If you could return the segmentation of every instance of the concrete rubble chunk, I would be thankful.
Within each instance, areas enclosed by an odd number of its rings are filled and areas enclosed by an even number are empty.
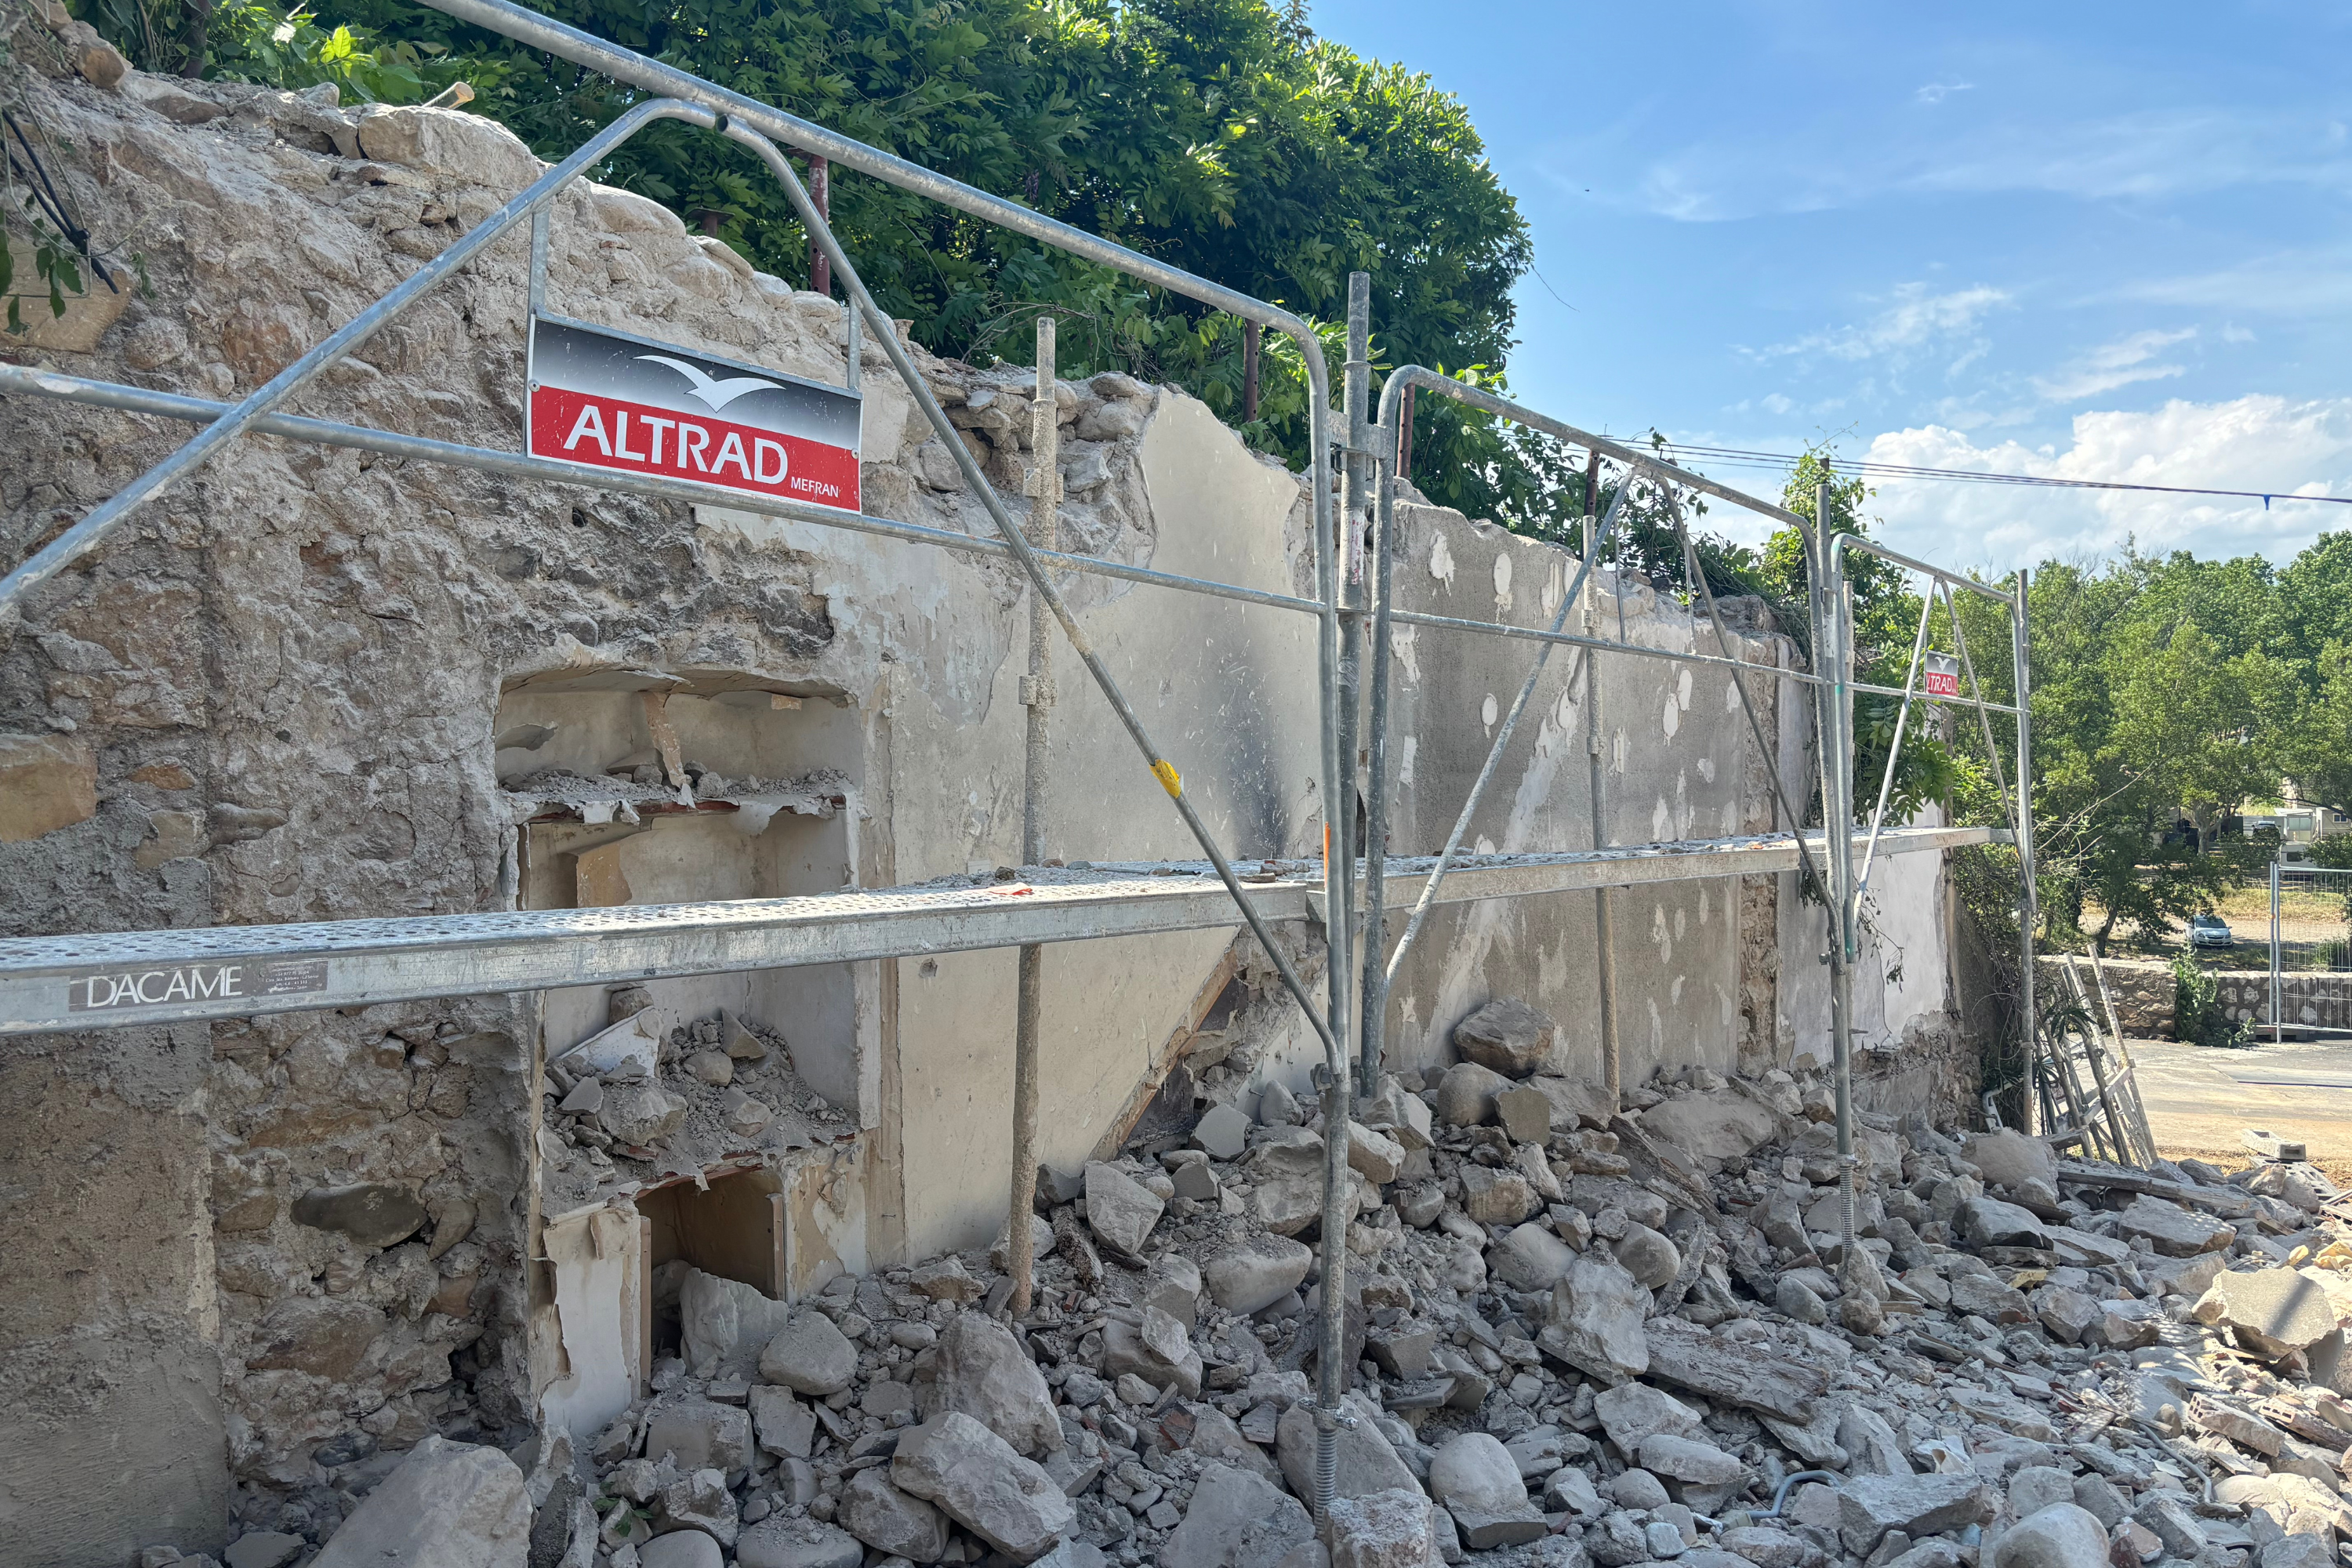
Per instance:
[[[1552,1123],[1552,1108],[1549,1099],[1538,1089],[1520,1085],[1498,1092],[1496,1097],[1496,1116],[1507,1135],[1515,1143],[1540,1145],[1549,1137]]]
[[[1866,1405],[1856,1403],[1847,1405],[1839,1418],[1836,1434],[1837,1444],[1847,1451],[1850,1473],[1907,1476],[1914,1470],[1905,1453],[1901,1439],[1883,1415]]]
[[[758,1374],[761,1353],[771,1340],[791,1321],[792,1309],[747,1283],[688,1268],[678,1284],[683,1356],[689,1370],[702,1376],[740,1376],[748,1380]]]
[[[1336,1433],[1335,1497],[1354,1497],[1402,1489],[1421,1495],[1421,1484],[1374,1422],[1375,1410],[1359,1395],[1349,1394],[1346,1402],[1358,1416],[1357,1424]],[[1276,1460],[1294,1494],[1306,1499],[1315,1497],[1317,1432],[1313,1414],[1302,1405],[1295,1405],[1282,1415],[1276,1432]]]
[[[1517,1465],[1500,1441],[1486,1432],[1464,1432],[1448,1440],[1431,1460],[1429,1490],[1454,1519],[1465,1546],[1475,1552],[1535,1541],[1548,1533],[1549,1526],[1542,1514],[1531,1505]]]
[[[1554,1288],[1551,1304],[1552,1322],[1540,1331],[1538,1342],[1543,1348],[1604,1384],[1616,1384],[1641,1376],[1652,1364],[1643,1321],[1653,1303],[1650,1294],[1615,1260],[1589,1254],[1580,1257]]]
[[[963,1303],[978,1300],[985,1291],[985,1287],[969,1272],[959,1257],[951,1255],[919,1265],[908,1271],[908,1287],[930,1300]]]
[[[1255,1473],[1213,1463],[1203,1468],[1184,1518],[1159,1549],[1158,1568],[1278,1568],[1294,1550],[1315,1542],[1316,1531],[1312,1519],[1299,1500]]]
[[[1629,1221],[1622,1237],[1612,1245],[1617,1260],[1645,1289],[1659,1290],[1674,1280],[1682,1267],[1682,1254],[1672,1240],[1649,1226]]]
[[[735,1551],[736,1568],[861,1568],[866,1548],[847,1531],[815,1520],[778,1514],[748,1528],[741,1533]]]
[[[1490,1276],[1520,1289],[1529,1291],[1549,1291],[1570,1269],[1578,1256],[1548,1225],[1532,1222],[1512,1227],[1488,1252],[1487,1267]]]
[[[657,1461],[667,1456],[682,1471],[709,1468],[729,1470],[743,1468],[748,1462],[751,1447],[751,1419],[747,1411],[699,1398],[658,1402],[647,1417],[644,1444],[645,1456]]]
[[[1406,1153],[1404,1147],[1394,1139],[1351,1120],[1349,1125],[1349,1162],[1351,1167],[1376,1184],[1384,1184],[1395,1181],[1401,1173]]]
[[[2326,1289],[2314,1279],[2295,1269],[2269,1268],[2248,1272],[2230,1272],[2220,1274],[2191,1309],[2198,1322],[2229,1330],[2247,1351],[2272,1362],[2317,1342],[2338,1326]]]
[[[1494,1120],[1496,1114],[1496,1095],[1511,1088],[1511,1080],[1491,1068],[1474,1061],[1462,1061],[1449,1067],[1437,1084],[1433,1107],[1437,1121],[1454,1128],[1479,1126]]]
[[[1747,1473],[1740,1460],[1710,1443],[1660,1432],[1643,1441],[1638,1453],[1642,1468],[1661,1478],[1696,1485],[1713,1487],[1733,1483]]]
[[[1010,1330],[982,1313],[959,1312],[939,1332],[929,1380],[917,1384],[917,1407],[925,1418],[957,1411],[979,1421],[1020,1453],[1034,1458],[1062,1446],[1063,1434],[1044,1374]]]
[[[2116,1216],[2116,1233],[2125,1237],[2146,1240],[2154,1251],[2170,1258],[2191,1258],[2225,1247],[2235,1238],[2236,1231],[2231,1225],[2164,1198],[2141,1194]]]
[[[1696,1157],[1718,1161],[1742,1157],[1776,1137],[1780,1121],[1770,1109],[1735,1089],[1679,1095],[1642,1113],[1641,1127],[1653,1139]]]
[[[1306,1245],[1277,1236],[1258,1236],[1210,1259],[1202,1272],[1211,1299],[1226,1311],[1245,1315],[1255,1313],[1283,1299],[1299,1286],[1315,1256]]]
[[[1988,1186],[2013,1190],[2029,1181],[2055,1182],[2058,1159],[2045,1141],[2014,1130],[2000,1130],[1976,1133],[1966,1142],[1967,1158],[1979,1167]]]
[[[841,1527],[859,1540],[887,1554],[926,1564],[937,1562],[946,1553],[950,1535],[947,1517],[933,1504],[913,1497],[894,1486],[882,1468],[859,1470],[843,1489],[835,1517]]]
[[[1432,1540],[1433,1519],[1430,1500],[1417,1486],[1336,1499],[1331,1508],[1328,1526],[1331,1568],[1426,1568],[1438,1559]]]
[[[1556,1023],[1547,1015],[1516,999],[1501,998],[1478,1008],[1454,1026],[1452,1039],[1458,1057],[1510,1079],[1525,1079],[1537,1072],[1549,1057],[1556,1035]]]
[[[1157,1307],[1145,1308],[1141,1323],[1132,1324],[1113,1319],[1104,1326],[1104,1373],[1113,1378],[1134,1374],[1157,1390],[1174,1384],[1182,1397],[1195,1399],[1201,1393],[1205,1363],[1181,1322]]]
[[[284,1568],[307,1550],[308,1544],[301,1537],[280,1531],[259,1531],[244,1533],[224,1550],[222,1561],[229,1568]]]
[[[620,1142],[640,1147],[650,1147],[671,1136],[687,1118],[688,1104],[654,1081],[607,1083],[604,1104],[595,1116],[600,1128]]]
[[[1605,1085],[1591,1080],[1538,1073],[1526,1080],[1526,1087],[1543,1094],[1551,1104],[1551,1123],[1556,1130],[1573,1131],[1579,1128],[1601,1129],[1619,1109]]]
[[[1085,1168],[1087,1218],[1096,1240],[1115,1255],[1140,1262],[1144,1243],[1166,1207],[1160,1198],[1113,1166],[1091,1162]]]
[[[736,1543],[740,1524],[739,1508],[719,1470],[704,1467],[667,1484],[661,1490],[657,1506],[660,1531],[698,1531],[730,1549]]]
[[[1029,1563],[1048,1552],[1071,1527],[1076,1516],[1069,1499],[1042,1468],[1024,1458],[980,1422],[960,1412],[949,1412],[903,1432],[892,1458],[890,1479],[900,1490],[936,1504],[951,1518],[1017,1563]]]
[[[2018,1205],[1986,1196],[1978,1196],[1962,1203],[1954,1226],[1971,1245],[1979,1247],[1995,1246],[2047,1248],[2051,1243],[2046,1227],[2032,1213]]]
[[[1608,1438],[1628,1456],[1637,1453],[1644,1439],[1661,1433],[1693,1438],[1705,1430],[1698,1414],[1667,1393],[1642,1383],[1631,1382],[1598,1393],[1592,1408]]]
[[[760,1447],[768,1454],[806,1459],[813,1452],[816,1426],[814,1412],[785,1387],[765,1384],[753,1385],[749,1391],[749,1409]]]
[[[1482,1225],[1515,1226],[1535,1215],[1543,1205],[1526,1176],[1517,1170],[1466,1164],[1461,1172],[1464,1210],[1471,1220]]]
[[[1890,1531],[1900,1531],[1914,1540],[1993,1521],[2000,1510],[2000,1498],[1975,1474],[1873,1476],[1850,1479],[1836,1493],[1839,1532],[1850,1552],[1869,1554]]]
[[[1812,1419],[1815,1405],[1829,1385],[1829,1375],[1816,1362],[1801,1361],[1752,1345],[1727,1343],[1678,1318],[1661,1318],[1652,1323],[1645,1342],[1649,1374],[1656,1381],[1786,1422],[1807,1423]]]
[[[719,1542],[698,1530],[685,1529],[657,1537],[637,1548],[640,1568],[721,1568],[726,1559]]]
[[[489,1447],[453,1443],[436,1435],[425,1437],[341,1523],[311,1563],[330,1568],[523,1568],[528,1554],[531,1513],[521,1470],[505,1453]]]
[[[802,1394],[820,1396],[832,1394],[848,1387],[857,1373],[857,1351],[828,1316],[811,1308],[795,1311],[784,1327],[770,1339],[761,1353],[757,1368],[761,1377]]]
[[[1214,1160],[1228,1162],[1238,1159],[1245,1150],[1247,1135],[1252,1124],[1249,1118],[1229,1104],[1220,1104],[1210,1108],[1195,1125],[1191,1138],[1192,1146],[1205,1152]]]

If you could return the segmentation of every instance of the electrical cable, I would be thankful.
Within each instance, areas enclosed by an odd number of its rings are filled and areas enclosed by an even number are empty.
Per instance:
[[[2142,492],[2260,500],[2267,510],[2273,500],[2352,505],[2352,496],[2299,494],[2281,489],[2255,490],[2084,479],[1948,468],[1842,458],[1832,460],[1839,472],[1893,479],[1930,479],[2042,488]],[[1786,469],[1800,462],[1800,455],[1667,441],[1663,450],[1685,458],[1742,468]]]

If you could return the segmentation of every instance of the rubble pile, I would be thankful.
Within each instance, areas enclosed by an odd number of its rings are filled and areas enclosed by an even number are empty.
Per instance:
[[[541,1121],[541,1187],[543,1211],[553,1215],[598,1205],[677,1176],[704,1173],[732,1159],[750,1163],[855,1135],[848,1117],[810,1089],[793,1069],[785,1038],[761,1024],[723,1010],[714,1017],[676,1024],[643,986],[625,986],[612,993],[609,1026],[548,1062]]]
[[[843,1277],[796,1307],[688,1268],[678,1281],[682,1332],[655,1370],[652,1393],[578,1453],[560,1436],[532,1458],[533,1560],[594,1568],[823,1568],[968,1563],[1255,1568],[1454,1563],[1906,1568],[2322,1568],[2352,1531],[2342,1493],[2352,1421],[2341,1321],[2352,1316],[2352,1255],[2327,1182],[2309,1166],[2261,1162],[2231,1175],[2195,1161],[2143,1173],[2061,1161],[2044,1142],[2006,1130],[1962,1136],[1864,1114],[1856,1122],[1855,1257],[1847,1259],[1831,1085],[1811,1068],[1733,1082],[1702,1068],[1627,1092],[1622,1111],[1595,1085],[1549,1075],[1552,1022],[1519,1003],[1494,1003],[1455,1031],[1458,1062],[1433,1079],[1385,1076],[1339,1131],[1281,1087],[1207,1107],[1186,1132],[1131,1144],[1121,1160],[1040,1173],[1034,1310],[1012,1320],[1003,1247],[861,1279]],[[1349,1383],[1328,1529],[1314,1519],[1321,1149],[1344,1134],[1357,1189],[1344,1277]]]

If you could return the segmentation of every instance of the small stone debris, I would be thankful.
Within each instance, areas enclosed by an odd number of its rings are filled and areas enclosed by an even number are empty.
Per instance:
[[[2129,1172],[2059,1161],[2040,1140],[1860,1116],[1852,1258],[1825,1080],[1783,1070],[1736,1084],[1698,1069],[1629,1091],[1622,1112],[1594,1086],[1549,1073],[1548,1026],[1495,1005],[1475,1016],[1480,1061],[1381,1079],[1349,1120],[1343,1403],[1328,1528],[1316,1526],[1325,1124],[1320,1105],[1286,1093],[1210,1102],[1191,1129],[1161,1127],[1120,1157],[1041,1177],[1032,1311],[1010,1318],[1005,1245],[845,1279],[791,1307],[690,1268],[677,1285],[684,1346],[540,1506],[542,1535],[570,1568],[846,1568],[879,1563],[1196,1568],[2328,1568],[2352,1528],[2345,1458],[2352,1452],[2352,1242],[2319,1175],[2284,1161]],[[471,1530],[516,1554],[530,1497],[502,1454],[419,1447],[315,1558],[330,1567],[424,1529],[455,1532],[457,1564],[521,1560],[469,1545]],[[390,1231],[414,1217],[385,1196],[318,1194],[303,1214]],[[256,1530],[229,1544],[229,1568],[287,1568],[309,1543]],[[674,1082],[601,1076],[604,1119],[616,1095]],[[699,1046],[741,1065],[730,1020]]]

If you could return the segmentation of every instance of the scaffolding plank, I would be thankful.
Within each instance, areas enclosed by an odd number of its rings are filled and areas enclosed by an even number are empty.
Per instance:
[[[1204,862],[1159,862],[1025,871],[1026,881],[944,884],[794,898],[0,939],[0,1036],[245,1016],[286,1011],[945,952],[1235,926],[1240,911]],[[1549,855],[1476,857],[1449,874],[1441,897],[1451,903],[1620,885],[1792,870],[1798,863],[1793,841],[1781,835]],[[1251,875],[1250,898],[1270,921],[1318,917],[1322,885],[1319,866],[1295,862]],[[1994,829],[1893,829],[1882,839],[1881,853],[1923,852],[1993,840]],[[1409,904],[1433,863],[1428,858],[1390,861],[1388,904]]]

